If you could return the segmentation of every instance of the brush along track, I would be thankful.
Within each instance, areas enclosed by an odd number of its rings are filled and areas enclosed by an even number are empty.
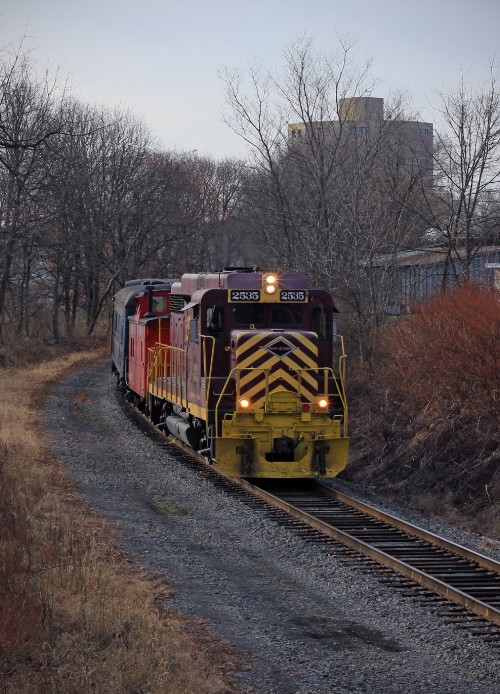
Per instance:
[[[447,621],[500,645],[500,563],[472,551],[349,497],[320,483],[303,480],[236,480],[227,478],[190,449],[168,436],[175,445],[175,456],[180,463],[206,478],[223,492],[262,512],[281,526],[288,527],[306,541],[322,545],[323,549],[341,560],[379,573],[384,571],[383,566],[391,570],[384,580],[403,593],[435,608]],[[144,415],[120,398],[123,411],[163,443],[166,438]]]

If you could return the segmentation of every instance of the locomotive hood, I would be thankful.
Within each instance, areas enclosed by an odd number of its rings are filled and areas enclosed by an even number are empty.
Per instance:
[[[303,402],[312,402],[318,393],[318,339],[316,333],[308,331],[266,330],[233,330],[231,336],[231,368],[237,371],[240,381],[240,393],[250,399],[254,408],[264,407],[266,396],[283,390],[297,394],[297,399]]]

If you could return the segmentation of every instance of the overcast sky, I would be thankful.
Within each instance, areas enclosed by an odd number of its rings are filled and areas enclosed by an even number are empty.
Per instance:
[[[436,103],[436,90],[447,90],[457,83],[462,72],[476,85],[485,82],[489,62],[496,55],[500,60],[500,0],[89,0],[0,0],[0,46],[17,41],[25,33],[37,59],[68,77],[72,93],[87,103],[130,108],[145,121],[163,148],[197,152],[218,157],[244,156],[244,143],[222,123],[222,114],[225,109],[224,86],[217,73],[224,66],[244,68],[256,60],[275,70],[282,64],[282,47],[306,33],[314,39],[318,48],[325,51],[334,45],[336,32],[357,39],[360,54],[374,57],[372,73],[382,81],[374,96],[385,97],[392,91],[407,90],[415,109],[420,112],[423,120],[434,120],[429,104]]]

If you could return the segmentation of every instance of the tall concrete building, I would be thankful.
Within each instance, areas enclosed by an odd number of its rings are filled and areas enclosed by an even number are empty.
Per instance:
[[[432,181],[433,145],[433,124],[425,122],[399,120],[384,116],[384,98],[366,97],[341,98],[338,103],[338,121],[317,121],[308,126],[304,123],[292,123],[288,125],[288,138],[290,144],[307,141],[308,137],[307,129],[312,127],[317,135],[321,133],[324,142],[327,146],[329,140],[346,144],[350,142],[360,144],[364,141],[372,147],[378,143],[380,163],[387,174],[404,173],[411,175],[422,174],[430,185]]]

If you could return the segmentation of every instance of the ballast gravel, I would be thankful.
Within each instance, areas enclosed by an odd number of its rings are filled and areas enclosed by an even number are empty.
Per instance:
[[[242,687],[267,694],[430,694],[497,694],[500,690],[500,648],[453,625],[445,624],[444,619],[369,573],[348,565],[320,545],[312,545],[240,500],[228,496],[190,468],[183,466],[172,446],[153,437],[132,422],[123,411],[110,370],[107,360],[68,377],[53,387],[44,411],[55,454],[63,461],[78,487],[93,509],[119,527],[129,556],[148,570],[163,573],[175,591],[169,604],[185,613],[208,621],[214,637],[232,643],[242,654],[247,667],[235,674]],[[476,547],[480,540],[449,528],[451,539]],[[439,524],[408,513],[409,519],[440,533]]]

